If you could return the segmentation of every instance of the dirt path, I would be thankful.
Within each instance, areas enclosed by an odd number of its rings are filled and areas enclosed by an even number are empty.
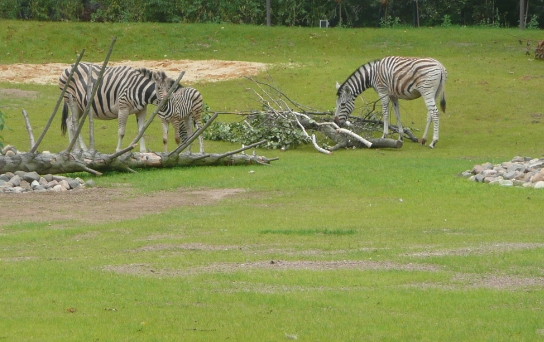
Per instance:
[[[154,214],[175,208],[186,206],[192,206],[209,205],[226,197],[244,193],[244,189],[203,189],[195,190],[179,189],[172,191],[165,191],[144,195],[136,195],[134,190],[127,188],[89,188],[62,192],[55,192],[35,193],[31,192],[18,194],[0,193],[1,212],[0,219],[0,233],[2,226],[15,223],[34,222],[57,222],[65,220],[72,220],[87,223],[111,222],[127,219],[134,219],[147,214]]]

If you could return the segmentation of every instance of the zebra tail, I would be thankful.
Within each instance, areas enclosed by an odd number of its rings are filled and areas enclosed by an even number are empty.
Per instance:
[[[441,91],[442,94],[440,104],[441,108],[444,113],[446,112],[446,103],[445,84],[447,76],[447,75],[445,71],[443,71],[441,77],[441,83],[439,91]]]
[[[67,126],[68,110],[68,106],[66,102],[64,102],[64,104],[62,114],[61,127],[62,135],[66,135],[65,134],[67,130]]]

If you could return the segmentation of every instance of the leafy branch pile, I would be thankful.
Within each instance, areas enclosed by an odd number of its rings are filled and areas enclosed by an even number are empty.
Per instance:
[[[213,122],[204,133],[204,137],[209,140],[218,140],[247,145],[264,140],[268,142],[260,146],[270,149],[288,149],[295,148],[301,145],[311,143],[319,150],[332,150],[342,147],[364,147],[359,144],[355,145],[346,139],[345,133],[359,141],[376,140],[372,139],[373,131],[381,132],[383,125],[380,113],[375,112],[375,103],[371,104],[373,108],[365,107],[363,116],[359,117],[351,116],[349,130],[342,129],[332,122],[333,111],[320,111],[301,104],[291,99],[279,89],[269,84],[248,78],[259,89],[252,89],[262,109],[262,111],[220,113],[224,114],[233,114],[244,117],[241,121],[229,122]],[[318,146],[315,134],[310,135],[307,131],[315,131],[325,142]],[[401,147],[390,142],[385,147]],[[406,130],[409,139],[417,139],[412,136],[410,131]],[[390,126],[392,132],[399,132],[395,126]],[[329,144],[331,140],[336,143],[332,148]],[[210,114],[206,114],[203,121],[207,120]],[[363,142],[366,147],[370,146]]]

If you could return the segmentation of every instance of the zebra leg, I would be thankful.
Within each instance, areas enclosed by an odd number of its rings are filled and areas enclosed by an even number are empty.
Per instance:
[[[203,142],[203,137],[201,133],[198,137],[199,141],[199,148],[200,154],[202,154],[204,153]],[[202,126],[202,124],[200,120],[195,120],[195,126],[197,129],[197,130],[201,128]]]
[[[125,133],[126,124],[128,115],[128,111],[124,109],[119,109],[118,120],[118,144],[116,149],[116,153],[122,149],[122,141],[124,137]]]
[[[395,113],[398,129],[399,136],[398,139],[399,141],[403,141],[403,137],[404,133],[403,127],[401,123],[400,116],[400,110],[398,100],[397,98],[392,98],[391,101],[392,99],[393,108]]]
[[[431,115],[433,123],[433,140],[431,144],[429,146],[434,149],[439,138],[439,114],[438,110],[435,106],[433,111]]]
[[[433,149],[438,141],[439,131],[439,113],[437,108],[434,103],[428,106],[428,112],[426,125],[424,133],[422,138],[421,145],[425,145],[427,138],[428,130],[430,126],[431,120],[433,123],[433,139],[429,147]]]
[[[186,130],[186,136],[184,136],[184,141],[185,141],[190,138],[193,134],[193,121],[191,116],[187,116],[184,122]],[[192,144],[191,144],[187,147],[189,155],[190,154],[192,154],[191,150]]]
[[[387,96],[383,96],[381,101],[382,103],[382,111],[384,126],[382,138],[386,138],[389,132],[389,111],[388,113],[389,107],[389,97]]]
[[[71,142],[79,124],[79,118],[81,114],[80,110],[77,106],[73,106],[71,109],[72,114],[68,116],[66,120],[69,139],[69,142]],[[87,151],[88,149],[80,133],[75,144],[75,151],[80,150]]]
[[[136,114],[137,123],[138,127],[138,135],[145,125],[146,112],[146,108],[145,106],[142,110],[137,113]],[[142,136],[140,140],[140,153],[144,153],[147,152],[147,148],[146,148],[144,136],[142,134]]]
[[[164,152],[168,152],[168,134],[169,124],[166,119],[163,119],[161,118],[162,129],[163,133],[163,150]]]
[[[430,110],[427,115],[426,127],[425,128],[423,136],[421,140],[421,144],[424,145],[426,144],[427,140],[428,129],[429,129],[432,117],[431,112]]]

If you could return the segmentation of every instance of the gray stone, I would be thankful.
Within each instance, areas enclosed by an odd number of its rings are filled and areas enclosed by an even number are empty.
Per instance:
[[[51,189],[56,192],[67,191],[67,189],[61,185],[59,184],[56,185]]]
[[[468,178],[472,176],[472,172],[469,170],[465,171],[460,175],[463,177]]]
[[[16,193],[21,193],[25,191],[25,189],[21,187],[14,187],[9,189],[9,192]]]
[[[22,180],[20,186],[21,187],[26,190],[32,190],[29,182],[28,182],[24,180]]]
[[[20,185],[21,184],[21,180],[20,176],[16,175],[12,176],[10,180],[11,181],[7,182],[13,184],[14,187],[16,187]]]
[[[536,183],[535,182],[534,187],[536,189],[540,189],[544,188],[544,181],[540,181]]]
[[[91,187],[91,188],[95,186],[95,184],[94,180],[91,179],[85,182],[85,184],[86,186]]]
[[[35,190],[40,186],[40,183],[38,181],[34,180],[33,182],[32,180],[31,187],[34,191]]]
[[[511,180],[515,178],[518,174],[516,171],[512,171],[504,173],[503,178],[506,180]]]
[[[40,179],[40,175],[36,172],[34,171],[32,172],[28,172],[24,174],[23,173],[22,179],[30,183],[35,180],[39,180]]]
[[[0,180],[2,180],[6,182],[9,181],[10,178],[5,174],[1,174],[3,175],[0,175]]]
[[[81,184],[80,183],[78,180],[69,178],[71,179],[67,179],[66,181],[68,184],[70,189],[74,189],[79,188]]]
[[[481,174],[477,174],[475,177],[475,180],[478,182],[483,182],[485,178],[485,176],[484,175],[480,173]]]
[[[514,185],[513,181],[504,179],[498,181],[499,185],[504,186],[512,186]]]
[[[473,175],[474,174],[478,174],[482,172],[483,172],[484,168],[480,165],[475,165],[472,170]]]
[[[61,185],[63,187],[67,190],[71,189],[70,188],[70,186],[67,180],[65,179],[59,181],[59,185]]]
[[[493,169],[486,169],[481,173],[486,177],[492,177],[497,175],[497,171]]]
[[[15,171],[14,174],[17,175],[22,179],[23,179],[23,177],[26,172],[24,171]]]
[[[42,177],[48,182],[51,182],[53,179],[53,175],[51,174],[47,174]]]
[[[542,181],[544,181],[544,174],[543,174],[539,172],[533,175],[530,180],[532,183],[536,183]]]
[[[487,163],[482,164],[482,166],[484,169],[485,170],[492,170],[494,167],[495,166],[491,163],[487,162]]]
[[[59,182],[63,180],[66,180],[68,177],[56,175],[53,175],[53,180],[57,180]]]

